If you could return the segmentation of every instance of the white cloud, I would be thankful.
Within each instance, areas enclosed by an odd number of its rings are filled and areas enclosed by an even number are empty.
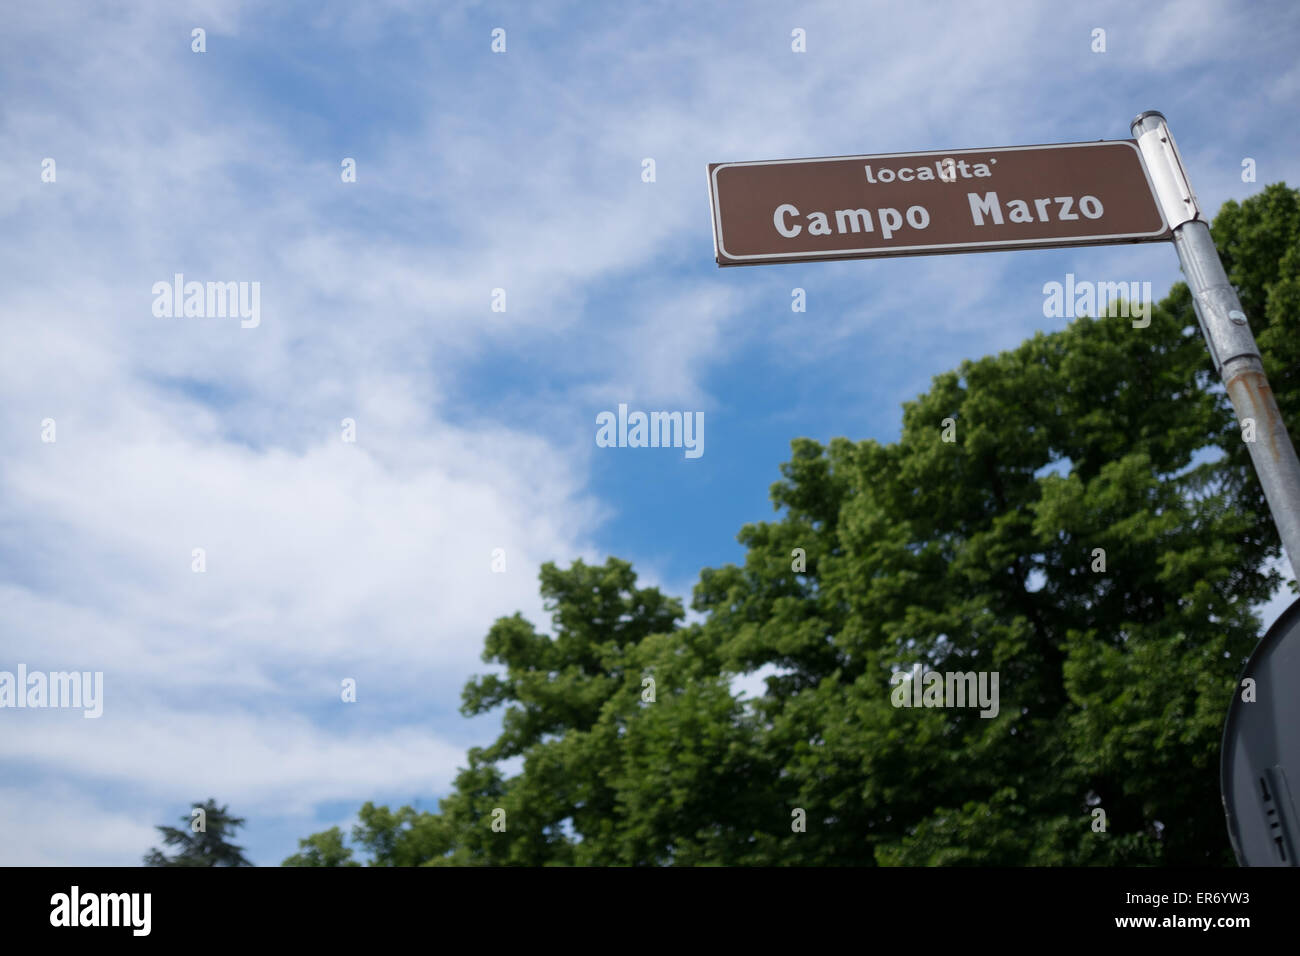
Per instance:
[[[405,791],[432,793],[447,789],[464,757],[463,749],[442,742],[423,727],[398,727],[369,731],[317,725],[303,717],[281,711],[256,714],[223,710],[189,711],[134,707],[131,702],[118,702],[114,713],[108,709],[107,693],[105,714],[97,720],[84,720],[81,715],[62,711],[15,711],[6,718],[29,726],[22,733],[6,734],[0,742],[0,758],[25,761],[41,770],[55,769],[100,786],[132,786],[149,793],[169,794],[179,804],[200,794],[216,793],[240,815],[299,815],[320,802],[347,799],[361,803],[376,792]]]
[[[38,790],[12,786],[0,787],[0,821],[4,821],[4,852],[0,862],[10,866],[57,866],[70,865],[95,866],[134,865],[158,837],[156,831],[131,811],[107,811],[100,802],[71,786],[58,785]]]

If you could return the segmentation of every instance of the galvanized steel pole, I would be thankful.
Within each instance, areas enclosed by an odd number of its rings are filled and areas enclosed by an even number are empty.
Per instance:
[[[1241,424],[1253,419],[1255,441],[1246,443],[1294,574],[1300,579],[1300,463],[1266,377],[1257,346],[1237,294],[1229,282],[1164,116],[1154,110],[1137,115],[1131,126],[1148,169],[1158,200],[1173,231],[1174,243],[1192,295],[1200,327],[1209,348],[1216,372],[1220,375]]]

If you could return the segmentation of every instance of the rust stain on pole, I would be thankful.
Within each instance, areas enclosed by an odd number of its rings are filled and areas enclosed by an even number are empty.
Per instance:
[[[1277,404],[1264,372],[1248,368],[1234,374],[1224,383],[1233,405],[1243,413],[1241,417],[1254,417],[1258,430],[1266,425],[1269,451],[1274,462],[1282,459],[1282,450],[1278,443],[1279,436],[1285,434]]]

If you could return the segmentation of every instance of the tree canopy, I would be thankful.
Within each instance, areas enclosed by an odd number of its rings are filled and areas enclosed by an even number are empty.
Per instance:
[[[214,799],[209,798],[205,803],[193,803],[194,813],[181,819],[185,825],[183,829],[167,826],[156,826],[162,836],[165,846],[175,849],[176,853],[169,857],[157,848],[152,849],[144,856],[144,865],[154,867],[190,867],[213,866],[245,867],[253,865],[243,856],[243,848],[230,842],[236,830],[244,825],[245,819],[232,816],[227,806],[218,806]]]
[[[1261,633],[1255,607],[1276,591],[1278,542],[1230,406],[1216,381],[1185,284],[1177,283],[1141,329],[1121,316],[1087,317],[936,377],[928,392],[905,404],[899,442],[797,439],[770,493],[778,518],[742,527],[745,563],[704,570],[692,598],[702,620],[687,625],[681,601],[642,587],[627,561],[541,568],[551,636],[518,615],[498,620],[487,633],[483,659],[501,669],[466,685],[462,711],[468,716],[504,708],[501,735],[474,750],[436,813],[364,805],[351,839],[375,865],[843,865],[1171,865],[1232,863],[1218,790],[1219,735],[1238,672]],[[1221,210],[1212,231],[1257,337],[1286,422],[1300,423],[1300,193],[1279,184]],[[891,699],[891,673],[922,670],[999,673],[1000,707],[994,718],[962,707],[898,708]],[[286,865],[356,865],[337,828],[308,838]],[[766,692],[752,700],[731,693],[734,676],[767,668]]]

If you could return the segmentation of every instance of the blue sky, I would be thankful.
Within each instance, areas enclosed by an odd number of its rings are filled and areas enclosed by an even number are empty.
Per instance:
[[[1003,349],[1068,320],[1043,318],[1043,283],[1065,278],[1150,282],[1158,299],[1179,276],[1168,244],[721,269],[714,264],[704,167],[710,162],[1128,138],[1130,118],[1148,108],[1166,113],[1206,210],[1280,180],[1300,182],[1300,9],[1292,3],[1204,2],[739,4],[365,3],[28,4],[7,12],[0,53],[0,669],[103,670],[104,716],[94,721],[67,710],[0,711],[0,863],[133,865],[192,801],[214,796],[250,821],[241,838],[258,865],[278,863],[309,832],[349,821],[364,800],[435,807],[471,745],[488,742],[498,718],[462,719],[458,699],[493,619],[519,610],[546,626],[535,584],[540,563],[625,557],[650,581],[686,598],[701,568],[743,558],[734,536],[745,522],[773,517],[768,492],[795,436],[896,439],[901,405],[962,359]],[[595,447],[595,416],[618,406],[704,412],[705,452]],[[260,282],[261,320],[155,317],[151,287],[179,272],[191,280]],[[358,703],[339,701],[341,679],[358,681]],[[807,312],[790,311],[792,288],[807,290]],[[192,28],[206,29],[206,53],[191,52]],[[1243,158],[1256,160],[1258,182],[1241,182]],[[341,182],[343,158],[356,159],[357,182]],[[506,573],[491,572],[492,549],[506,549]],[[1106,29],[1107,52],[1091,52],[1093,29]],[[357,442],[341,441],[342,419],[356,420]],[[207,571],[190,570],[194,547],[206,549]],[[791,51],[793,29],[806,30],[807,53]],[[506,312],[490,310],[494,288],[506,289]],[[41,182],[43,159],[56,160],[56,182]],[[40,441],[44,419],[55,419],[57,442]],[[496,27],[506,30],[506,52],[490,51]],[[655,159],[656,181],[641,181],[644,158]]]

